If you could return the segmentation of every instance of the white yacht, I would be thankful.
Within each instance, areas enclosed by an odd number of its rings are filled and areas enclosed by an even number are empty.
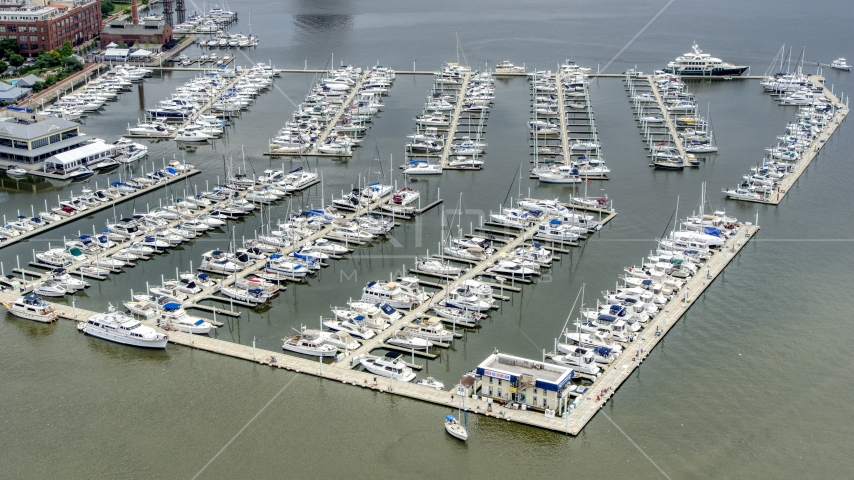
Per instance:
[[[526,69],[524,66],[517,66],[513,64],[508,60],[504,60],[496,65],[494,68],[494,72],[496,75],[505,74],[520,74],[525,73]]]
[[[721,59],[713,57],[699,49],[698,45],[694,44],[691,52],[686,53],[667,64],[667,67],[662,70],[667,73],[688,76],[722,76],[741,75],[750,67],[746,66],[739,66],[724,62]]]
[[[418,299],[404,292],[396,282],[373,281],[367,283],[363,290],[363,294],[361,298],[361,302],[380,303],[386,303],[393,308],[398,309],[409,309],[420,303]]]
[[[376,335],[374,331],[366,327],[362,321],[357,317],[353,317],[353,318],[346,320],[329,319],[322,322],[323,326],[335,332],[343,332],[348,334],[353,337],[365,340],[371,339]]]
[[[3,303],[2,305],[7,308],[10,313],[15,316],[24,319],[46,323],[50,323],[58,319],[58,313],[54,310],[50,304],[37,295],[28,295],[18,298],[13,304]]]
[[[409,324],[408,328],[413,335],[433,341],[447,343],[453,341],[454,337],[453,332],[445,329],[440,318],[434,317],[427,317],[418,319]]]
[[[282,349],[306,355],[321,357],[333,357],[337,355],[338,351],[337,347],[327,343],[325,338],[318,333],[310,331],[304,331],[296,335],[289,337],[283,339],[283,344]]]
[[[845,58],[840,57],[832,62],[831,65],[832,68],[840,70],[849,71],[851,67],[848,65]]]
[[[562,184],[569,185],[581,183],[583,181],[579,175],[578,169],[567,165],[563,165],[556,168],[550,168],[547,170],[538,172],[537,176],[540,183],[553,184]]]
[[[162,306],[160,313],[159,326],[164,327],[168,327],[181,332],[196,334],[208,334],[213,327],[211,323],[201,318],[196,318],[189,316],[179,303],[169,302]]]
[[[408,349],[415,350],[427,350],[432,344],[432,342],[426,339],[415,335],[406,329],[397,332],[386,340],[386,343]]]
[[[597,364],[592,353],[586,349],[581,347],[565,347],[564,354],[552,358],[555,364],[572,367],[576,372],[592,375],[596,375],[602,370]]]
[[[443,167],[438,164],[431,164],[427,162],[415,161],[410,161],[408,165],[403,171],[404,175],[441,175],[443,171]]]
[[[401,357],[401,353],[389,352],[383,357],[378,357],[370,355],[360,356],[359,361],[364,368],[369,372],[375,375],[391,378],[399,381],[410,382],[417,376]]]
[[[168,341],[168,336],[160,333],[150,327],[144,326],[138,321],[122,313],[118,312],[111,306],[108,312],[94,315],[85,322],[78,323],[78,329],[86,334],[118,343],[140,347],[165,349]]]

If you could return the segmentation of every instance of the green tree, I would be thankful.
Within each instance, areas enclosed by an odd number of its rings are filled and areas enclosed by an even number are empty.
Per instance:
[[[122,40],[120,40],[117,45],[118,48],[123,49],[128,48],[126,43]]]
[[[57,77],[54,75],[49,75],[45,78],[44,83],[46,86],[50,86],[54,85],[57,81]]]
[[[5,56],[9,56],[13,53],[18,53],[18,46],[17,41],[8,38],[0,39],[0,51],[5,52]]]
[[[44,89],[44,85],[43,82],[39,81],[33,84],[32,89],[33,92],[38,92]]]
[[[102,14],[103,16],[107,16],[111,14],[114,8],[114,2],[111,0],[101,0],[101,8]]]
[[[80,61],[75,58],[69,56],[69,57],[63,59],[61,64],[64,70],[71,72],[75,72],[83,69],[83,65]]]
[[[62,58],[65,58],[70,56],[73,55],[74,51],[70,41],[66,40],[63,44],[61,48],[59,49],[59,53]]]
[[[14,53],[9,56],[9,62],[12,66],[19,67],[23,64],[25,60],[24,57],[16,53]]]
[[[1,74],[7,70],[9,66],[5,61],[0,60],[0,74]]]

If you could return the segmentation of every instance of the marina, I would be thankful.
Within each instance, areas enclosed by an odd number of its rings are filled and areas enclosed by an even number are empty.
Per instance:
[[[533,475],[566,475],[568,471],[604,471],[615,477],[683,478],[702,475],[774,477],[845,476],[847,462],[840,450],[816,445],[843,445],[852,402],[842,373],[816,378],[825,408],[810,408],[811,395],[791,381],[827,365],[849,365],[844,344],[849,226],[828,209],[828,198],[846,198],[851,136],[847,125],[850,47],[839,39],[849,16],[840,4],[800,5],[776,21],[765,4],[692,5],[689,23],[684,5],[554,5],[478,4],[464,23],[442,21],[443,2],[426,12],[405,4],[246,4],[192,4],[157,0],[142,20],[156,42],[128,37],[143,28],[112,14],[106,32],[131,62],[87,37],[71,44],[86,66],[94,59],[105,72],[37,113],[21,110],[0,136],[0,198],[5,206],[0,236],[0,344],[4,359],[4,464],[12,478],[49,477],[58,463],[68,478],[370,475],[379,469],[395,478],[504,475],[524,457]],[[94,110],[106,82],[150,70]],[[323,456],[332,437],[344,440],[334,462]],[[42,78],[53,73],[26,59],[21,69]],[[104,456],[104,444],[77,441],[92,434],[117,447]],[[795,32],[782,50],[781,26]],[[545,32],[571,32],[563,44]]]

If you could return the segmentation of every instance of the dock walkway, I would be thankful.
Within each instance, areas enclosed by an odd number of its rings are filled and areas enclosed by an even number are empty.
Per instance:
[[[683,142],[676,129],[671,116],[665,105],[652,75],[646,77],[658,105],[658,107],[664,117],[667,128],[670,134],[671,140],[676,146],[680,156],[684,159],[686,154]]]
[[[440,163],[443,168],[449,168],[448,161],[455,137],[458,125],[465,99],[465,94],[471,77],[471,73],[464,73],[462,82],[456,98],[456,103],[455,107],[445,142],[443,148],[442,154],[440,159]]]
[[[194,170],[171,177],[162,182],[141,188],[130,194],[123,196],[111,201],[94,206],[90,206],[83,212],[68,217],[64,217],[59,221],[50,223],[29,232],[25,232],[18,236],[10,238],[0,243],[0,249],[13,245],[21,241],[26,240],[58,227],[71,223],[80,219],[85,218],[96,212],[106,209],[135,198],[176,182],[182,181],[191,176],[201,173],[200,170]]]

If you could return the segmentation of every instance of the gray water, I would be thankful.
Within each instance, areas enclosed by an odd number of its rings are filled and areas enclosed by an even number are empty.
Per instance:
[[[692,84],[700,105],[710,104],[720,150],[698,169],[667,173],[651,171],[620,79],[592,80],[590,92],[605,157],[613,171],[612,180],[588,187],[608,194],[620,214],[605,228],[564,257],[545,278],[519,292],[483,325],[426,365],[425,373],[451,384],[494,350],[537,358],[552,345],[583,282],[590,302],[613,284],[622,268],[640,261],[664,230],[679,197],[681,217],[698,208],[700,182],[707,181],[711,203],[751,222],[758,211],[762,229],[583,432],[575,438],[476,416],[469,417],[470,441],[460,445],[442,430],[444,408],[267,368],[173,345],[164,352],[141,351],[78,335],[70,321],[47,326],[7,317],[0,321],[1,462],[8,478],[191,478],[227,445],[198,478],[341,476],[411,478],[488,477],[506,473],[647,478],[795,478],[846,475],[851,469],[852,394],[845,375],[853,363],[846,350],[852,264],[849,179],[854,173],[848,154],[854,146],[849,122],[844,123],[778,208],[726,202],[719,190],[734,185],[773,142],[795,110],[777,105],[753,80]],[[261,37],[261,47],[244,52],[249,58],[285,68],[323,68],[330,60],[363,66],[379,63],[400,70],[437,68],[445,61],[456,61],[456,33],[470,65],[504,61],[551,70],[568,56],[582,65],[603,67],[666,3],[625,2],[435,2],[420,5],[396,2],[281,2],[254,0],[230,5],[242,15],[234,31],[253,32]],[[752,75],[762,74],[782,43],[807,47],[807,70],[840,56],[852,57],[851,9],[845,2],[682,2],[675,2],[607,68],[613,74],[634,66],[648,73],[690,48],[692,40],[723,60],[752,65]],[[305,285],[290,286],[265,310],[247,311],[216,332],[218,338],[278,351],[282,337],[359,294],[362,284],[413,265],[413,256],[435,251],[440,234],[439,208],[394,230],[393,237],[333,263]],[[520,190],[514,173],[530,160],[527,137],[528,85],[523,79],[499,80],[485,135],[489,147],[483,172],[453,172],[411,183],[430,201],[441,195],[448,210],[456,209],[462,191],[463,230]],[[214,182],[223,175],[223,157],[242,165],[241,148],[245,149],[249,171],[300,166],[300,160],[271,160],[260,154],[311,85],[314,74],[286,74],[214,145],[181,151],[171,142],[151,142],[148,165],[177,156],[200,167],[205,173],[117,207],[119,216]],[[404,142],[431,86],[430,76],[399,76],[362,145],[351,160],[308,159],[308,166],[322,170],[325,183],[294,198],[293,210],[326,202],[365,176],[374,177],[402,161]],[[206,236],[77,294],[77,306],[97,311],[145,289],[145,284],[198,264],[202,251],[228,247],[229,233]],[[148,80],[97,115],[87,117],[83,132],[111,140],[193,73],[169,72]],[[0,252],[5,269],[28,262],[33,252],[104,224],[114,213],[107,210]],[[4,214],[11,216],[83,188],[14,182],[3,176],[0,191]],[[522,195],[566,198],[568,188],[542,187],[523,177]],[[854,91],[850,73],[823,70],[834,90]],[[261,224],[258,216],[234,224],[236,238],[251,237]],[[287,203],[272,208],[272,218],[286,218]],[[89,180],[105,186],[107,175]],[[238,64],[250,63],[238,52]]]

